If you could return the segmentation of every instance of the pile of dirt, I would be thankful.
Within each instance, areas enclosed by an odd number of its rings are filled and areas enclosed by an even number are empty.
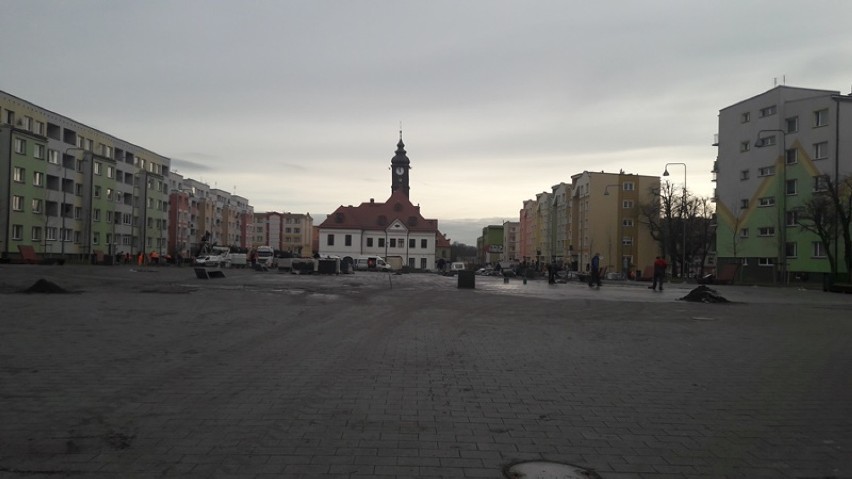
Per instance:
[[[54,283],[44,279],[40,279],[29,288],[25,290],[21,291],[21,293],[29,294],[34,293],[59,294],[66,294],[71,292],[66,290]]]
[[[682,300],[692,302],[715,303],[728,303],[729,301],[723,297],[715,290],[704,285],[700,285],[685,296],[679,299]]]

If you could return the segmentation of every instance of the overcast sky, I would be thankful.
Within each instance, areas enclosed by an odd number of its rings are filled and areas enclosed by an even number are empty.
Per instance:
[[[523,201],[584,170],[660,175],[667,162],[686,162],[688,188],[698,195],[712,195],[711,169],[717,150],[711,146],[720,109],[781,84],[849,92],[852,87],[852,1],[702,1],[433,1],[260,1],[0,0],[0,89],[173,159],[172,170],[248,198],[257,211],[290,211],[322,216],[340,206],[389,197],[391,163],[402,122],[405,145],[412,163],[410,198],[427,218],[437,218],[452,239],[471,244],[477,235],[450,226],[473,220],[474,231],[496,220],[516,220]],[[677,168],[672,180],[682,182],[682,169]]]

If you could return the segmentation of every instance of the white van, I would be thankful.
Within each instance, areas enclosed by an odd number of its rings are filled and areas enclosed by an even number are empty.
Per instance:
[[[354,265],[356,270],[369,271],[391,271],[392,267],[381,257],[377,256],[362,256],[355,258]]]
[[[467,269],[465,263],[461,262],[452,262],[449,269],[449,275],[453,275],[457,274],[459,271],[463,271]]]

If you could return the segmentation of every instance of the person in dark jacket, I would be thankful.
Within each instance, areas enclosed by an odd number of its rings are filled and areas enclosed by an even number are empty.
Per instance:
[[[600,288],[601,284],[600,271],[600,258],[599,253],[595,253],[591,261],[591,274],[589,278],[589,287],[592,287],[596,285],[597,288]]]

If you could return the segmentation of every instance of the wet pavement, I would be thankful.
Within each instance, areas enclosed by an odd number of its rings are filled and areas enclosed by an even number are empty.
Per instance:
[[[663,293],[647,290],[647,283],[608,281],[598,290],[577,282],[565,284],[477,277],[475,290],[458,289],[456,278],[428,274],[307,276],[226,269],[223,279],[197,280],[190,268],[0,266],[0,477],[502,477],[511,465],[543,460],[593,470],[602,478],[745,477],[852,477],[851,296],[794,288],[719,286],[718,290],[732,305],[678,302],[693,286],[667,285]],[[40,279],[50,280],[74,294],[18,294]]]

